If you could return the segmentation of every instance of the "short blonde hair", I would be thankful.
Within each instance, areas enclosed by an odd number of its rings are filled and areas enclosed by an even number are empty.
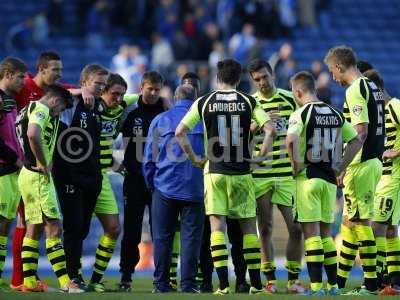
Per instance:
[[[344,45],[340,45],[342,46],[337,46],[330,49],[326,55],[324,59],[325,64],[328,64],[332,62],[340,65],[345,69],[347,69],[351,67],[356,66],[357,60],[356,54],[355,53],[352,48],[349,47]]]

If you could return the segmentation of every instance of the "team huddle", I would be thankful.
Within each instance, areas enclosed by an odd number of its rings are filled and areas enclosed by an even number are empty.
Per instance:
[[[121,228],[117,203],[108,175],[114,166],[113,143],[121,131],[124,141],[124,160],[119,169],[124,171],[124,219],[120,258],[121,276],[119,291],[131,292],[132,275],[139,260],[138,248],[145,205],[152,207],[155,268],[153,293],[177,291],[176,266],[181,251],[181,292],[211,292],[218,295],[230,295],[227,230],[236,274],[236,291],[252,294],[272,294],[277,292],[276,269],[272,240],[272,211],[275,204],[282,215],[289,233],[286,253],[287,293],[310,295],[400,295],[400,240],[398,236],[400,172],[400,100],[389,96],[379,73],[366,62],[358,61],[351,47],[340,46],[329,49],[324,61],[335,81],[346,88],[343,112],[318,99],[313,75],[306,71],[297,72],[290,80],[291,92],[274,86],[274,73],[269,63],[261,59],[252,60],[246,68],[257,91],[253,96],[237,90],[243,67],[233,59],[225,59],[217,63],[217,90],[198,96],[199,82],[197,74],[189,73],[183,77],[172,102],[159,96],[164,79],[157,71],[149,71],[143,75],[140,94],[126,94],[127,84],[123,78],[96,64],[87,65],[81,72],[79,87],[60,83],[62,64],[57,53],[45,52],[39,57],[36,77],[27,75],[27,66],[18,58],[5,58],[0,65],[0,280],[2,288],[6,286],[1,276],[6,256],[7,238],[12,220],[17,217],[17,225],[13,238],[13,273],[10,288],[26,292],[44,292],[49,288],[38,276],[39,240],[44,231],[46,238],[46,252],[62,291],[70,293],[104,292],[103,275],[113,254]],[[99,241],[90,282],[86,284],[81,273],[82,249],[94,214],[99,219],[104,231]],[[338,187],[343,188],[344,204],[341,231],[344,240],[338,250],[331,235]],[[364,276],[362,287],[345,292],[345,286],[358,253]],[[180,233],[174,231],[179,218],[171,213],[172,222],[161,208],[167,210],[177,198],[182,205],[179,211]],[[299,280],[303,250],[311,286],[307,289]],[[215,267],[220,286],[214,292],[210,278]],[[185,154],[184,162],[167,152]],[[326,287],[323,283],[323,269],[327,278]],[[175,139],[177,147],[171,146],[170,139]],[[250,279],[249,285],[244,277],[247,271]],[[139,138],[145,138],[145,145],[139,144]],[[260,273],[266,275],[264,284]],[[245,269],[239,277],[238,269]],[[165,131],[157,133],[158,126]]]

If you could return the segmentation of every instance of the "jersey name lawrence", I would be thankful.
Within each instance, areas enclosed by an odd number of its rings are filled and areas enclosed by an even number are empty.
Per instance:
[[[248,160],[250,156],[249,146],[250,132],[249,133],[252,116],[252,113],[256,105],[256,100],[249,95],[236,91],[217,91],[202,97],[198,103],[198,109],[202,116],[206,131],[206,151],[209,162],[209,172],[222,174],[233,175],[250,174],[250,168]]]

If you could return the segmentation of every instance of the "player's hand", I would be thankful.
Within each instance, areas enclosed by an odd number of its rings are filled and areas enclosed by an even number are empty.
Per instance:
[[[270,110],[272,111],[268,111],[267,113],[270,118],[272,121],[272,122],[276,123],[280,118],[279,111],[277,110]]]
[[[82,96],[84,103],[87,108],[93,109],[95,101],[95,99],[93,95],[89,92],[87,88],[83,87],[82,88]]]
[[[339,188],[344,188],[344,184],[343,182],[345,175],[345,171],[343,171],[340,175],[336,177],[336,181],[338,189]]]
[[[32,169],[37,171],[43,174],[47,177],[49,177],[51,172],[52,167],[51,164],[47,166],[43,166],[39,164],[38,166],[34,167],[32,167]]]
[[[293,165],[293,176],[295,177],[301,173],[306,167],[305,163],[303,162],[294,162]]]
[[[252,134],[256,134],[257,130],[258,130],[258,126],[256,122],[252,122],[250,126],[250,131]]]
[[[204,169],[204,166],[207,160],[204,158],[203,158],[196,156],[192,161],[193,165],[201,169]]]
[[[386,161],[391,160],[399,156],[399,155],[398,151],[394,150],[388,150],[384,151],[384,152],[382,156],[383,161]]]
[[[113,171],[122,175],[123,177],[126,170],[124,165],[122,164],[114,164],[112,167],[112,171]]]

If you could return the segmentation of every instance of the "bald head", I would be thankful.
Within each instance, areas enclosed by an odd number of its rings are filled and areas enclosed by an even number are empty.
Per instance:
[[[197,95],[195,88],[192,85],[188,84],[185,84],[178,86],[176,90],[174,95],[175,101],[186,99],[184,100],[190,100],[194,101],[196,99]]]

